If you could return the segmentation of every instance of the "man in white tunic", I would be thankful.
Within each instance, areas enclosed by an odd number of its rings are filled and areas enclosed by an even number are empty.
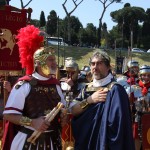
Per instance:
[[[54,49],[51,47],[40,47],[43,39],[39,34],[39,30],[32,26],[28,26],[21,29],[18,36],[18,45],[19,47],[22,66],[24,66],[26,70],[27,75],[19,79],[18,83],[14,86],[11,92],[4,110],[3,114],[5,119],[13,123],[21,126],[20,130],[13,140],[11,146],[11,150],[17,150],[28,149],[35,150],[33,149],[48,150],[62,150],[61,144],[60,129],[60,114],[56,115],[52,122],[48,122],[45,118],[46,114],[47,114],[60,102],[66,105],[58,80],[52,77],[51,74],[55,74],[57,66],[55,56],[53,52]],[[23,35],[28,33],[33,34],[37,34],[36,39],[36,44],[40,46],[35,46],[27,50],[25,47],[29,40],[25,41],[26,35]],[[34,131],[35,129],[42,134],[36,139],[35,144],[31,144],[31,143],[27,141]],[[30,57],[33,62],[29,63]],[[30,54],[27,55],[28,51]]]

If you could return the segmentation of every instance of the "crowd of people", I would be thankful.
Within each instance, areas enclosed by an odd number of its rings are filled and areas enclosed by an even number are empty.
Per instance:
[[[146,113],[150,111],[150,66],[144,65],[140,67],[138,62],[134,60],[129,61],[127,65],[128,69],[124,74],[117,76],[113,76],[111,69],[111,62],[110,58],[106,52],[94,52],[89,61],[89,66],[85,66],[80,70],[74,58],[70,57],[66,58],[65,64],[64,68],[60,69],[60,78],[57,78],[56,73],[58,69],[55,56],[55,48],[44,46],[44,37],[41,36],[39,29],[30,25],[20,30],[17,36],[21,62],[26,71],[26,75],[20,78],[11,88],[9,82],[3,81],[4,88],[9,90],[10,93],[3,113],[4,119],[18,127],[15,133],[8,142],[7,137],[10,137],[8,131],[14,129],[8,125],[4,127],[3,150],[41,149],[42,150],[115,150],[142,150],[141,113]],[[32,136],[33,135],[38,137],[34,142],[29,141]],[[60,102],[64,106],[59,109],[57,107]],[[30,45],[30,41],[34,41],[32,47],[26,45]],[[49,120],[47,116],[49,116],[53,119]],[[54,110],[55,117],[53,114]]]
[[[126,72],[122,75],[117,78],[118,83],[120,83],[125,89],[128,95],[130,103],[132,115],[133,129],[133,135],[135,143],[136,150],[141,150],[142,148],[142,141],[144,141],[143,137],[142,136],[142,127],[141,118],[144,113],[149,113],[150,111],[149,106],[150,108],[150,66],[146,65],[144,65],[140,66],[138,61],[132,60],[128,62],[127,66],[128,68]],[[147,119],[149,119],[148,117]]]

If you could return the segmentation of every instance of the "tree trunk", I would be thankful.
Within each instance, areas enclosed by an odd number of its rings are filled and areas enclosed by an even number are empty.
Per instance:
[[[66,16],[68,17],[68,45],[71,45],[71,33],[70,20],[70,16]]]
[[[99,19],[99,23],[98,36],[98,44],[97,42],[98,48],[101,46],[101,33],[102,23],[102,19],[103,18]]]

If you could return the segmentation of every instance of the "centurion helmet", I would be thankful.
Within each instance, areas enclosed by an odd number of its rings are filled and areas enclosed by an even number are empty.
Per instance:
[[[68,57],[67,59],[66,57],[65,64],[65,68],[67,72],[67,75],[70,79],[70,77],[75,81],[78,77],[79,68],[77,63],[75,62],[74,58],[70,57]]]
[[[81,75],[87,76],[85,75],[90,72],[91,68],[90,70],[90,66],[85,66],[81,69],[80,74]]]
[[[46,59],[50,56],[52,56],[56,53],[55,52],[53,47],[42,47],[40,48],[35,52],[33,58],[34,56],[34,61],[38,61],[42,64],[40,65],[45,65],[45,63]]]
[[[78,68],[78,65],[72,57],[69,57],[65,59],[65,67],[67,71],[70,70],[74,70],[75,72]]]
[[[55,56],[55,53],[54,48],[49,46],[50,47],[42,47],[35,52],[33,58],[34,56],[35,68],[36,66],[36,61],[39,61],[41,66],[42,71],[45,75],[49,75],[50,74],[50,70],[46,63],[46,61],[49,56]]]
[[[139,67],[139,65],[138,61],[132,60],[127,63],[128,68],[135,67]]]
[[[144,74],[149,73],[150,75],[150,66],[146,65],[144,65],[140,67],[139,72],[140,74]]]
[[[85,66],[84,69],[85,72],[89,72],[91,70],[90,67],[91,66]]]

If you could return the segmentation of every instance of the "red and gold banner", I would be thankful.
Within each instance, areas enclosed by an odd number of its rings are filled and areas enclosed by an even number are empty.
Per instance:
[[[142,150],[150,150],[150,114],[143,114],[142,119]]]
[[[21,28],[26,26],[27,22],[27,10],[25,9],[20,9],[10,6],[5,5],[3,9],[0,9],[0,47],[0,76],[2,72],[9,71],[13,72],[14,71],[20,71],[22,70],[21,65],[19,62],[19,54],[18,47],[16,43],[17,42],[15,38],[16,35],[18,30]]]
[[[69,113],[69,117],[68,115],[69,119],[68,117],[69,121],[62,129],[62,150],[66,150],[67,148],[71,150],[72,148],[73,150],[75,140],[74,142],[74,139],[71,125],[71,121],[73,116],[70,114]]]

